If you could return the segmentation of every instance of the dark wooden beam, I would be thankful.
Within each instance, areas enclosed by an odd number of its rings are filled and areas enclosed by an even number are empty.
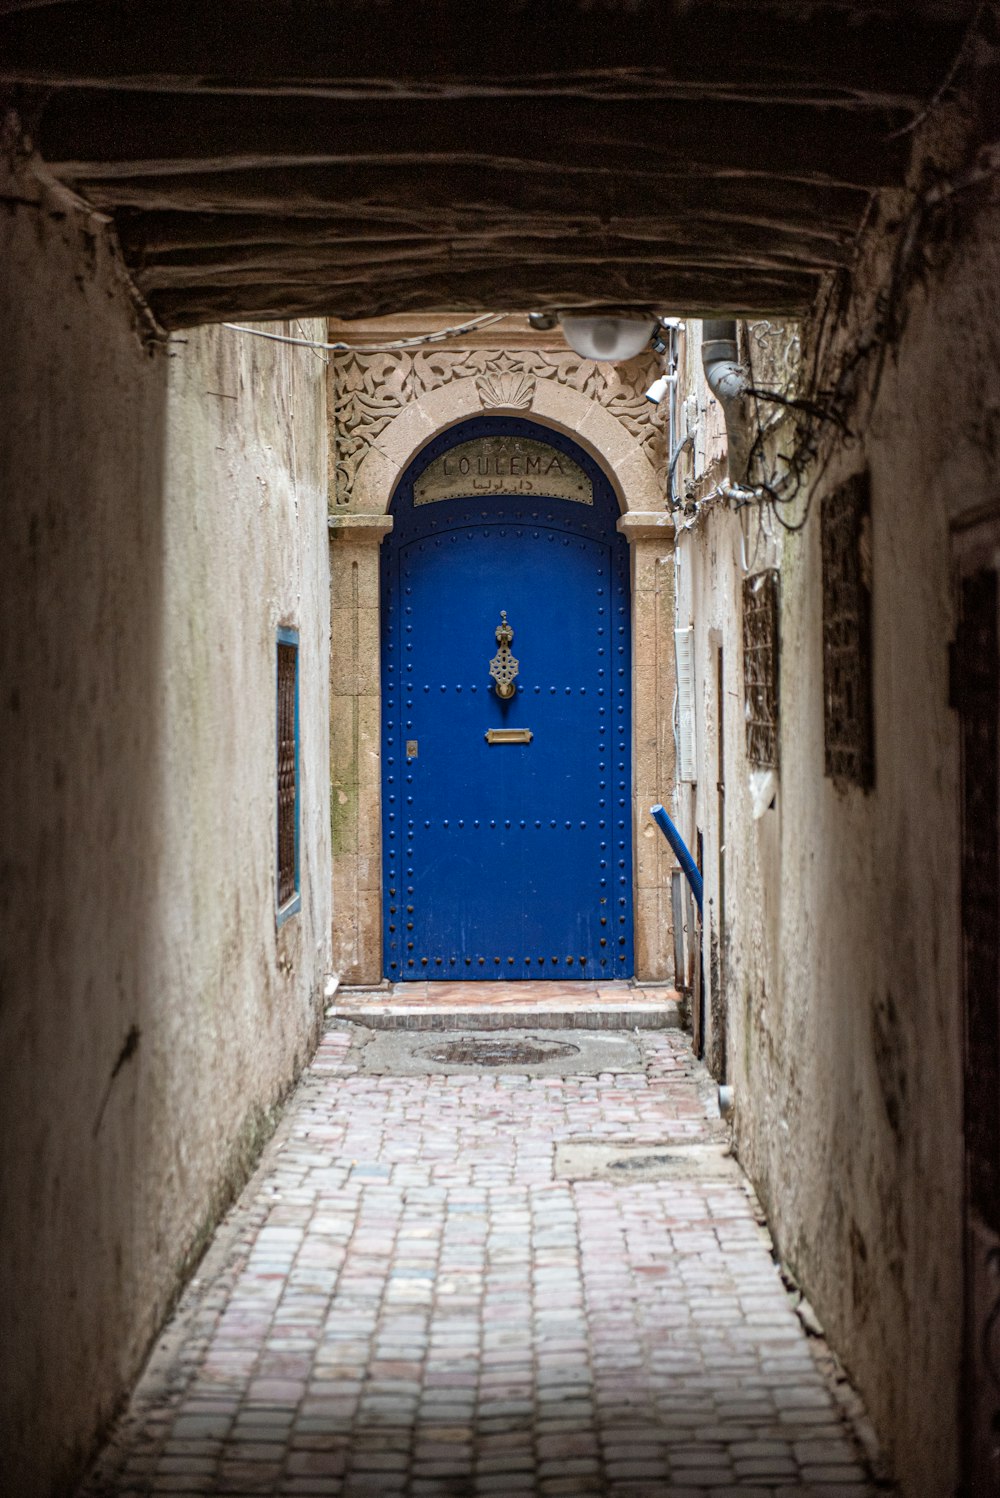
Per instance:
[[[735,211],[715,213],[709,201],[700,214],[675,209],[668,217],[639,215],[603,222],[594,215],[522,215],[513,211],[503,215],[440,213],[432,224],[424,215],[400,213],[394,217],[337,216],[305,218],[263,214],[222,214],[120,211],[116,220],[120,242],[128,257],[153,260],[184,252],[198,253],[257,245],[284,246],[387,246],[488,237],[494,244],[527,239],[560,243],[601,235],[629,244],[772,244],[825,262],[827,255],[838,264],[851,252],[855,219],[840,228],[804,216],[801,222],[748,205],[741,217]]]
[[[337,285],[363,278],[373,282],[415,275],[496,271],[515,258],[520,268],[603,267],[612,278],[649,276],[663,270],[744,270],[776,273],[831,270],[847,263],[849,246],[834,255],[828,245],[808,247],[757,231],[745,233],[736,243],[722,235],[683,238],[675,233],[646,241],[580,236],[559,241],[522,237],[514,241],[477,237],[454,240],[426,238],[408,241],[341,243],[320,242],[307,245],[247,244],[132,257],[133,276],[147,295],[158,289],[224,282],[236,286],[268,276],[276,283],[311,275],[317,283]]]
[[[98,208],[218,215],[264,215],[288,219],[326,217],[341,221],[364,219],[376,225],[419,221],[432,230],[443,222],[463,228],[520,220],[544,224],[579,220],[582,211],[591,223],[610,225],[640,215],[645,221],[690,216],[766,223],[815,224],[836,232],[854,232],[870,197],[864,190],[758,177],[669,175],[630,177],[624,174],[498,174],[467,167],[401,167],[372,169],[362,165],[169,175],[129,180],[80,180],[76,185]]]
[[[695,0],[683,6],[648,0],[592,5],[579,0],[493,0],[484,8],[459,0],[336,0],[269,0],[177,0],[136,6],[128,0],[75,0],[38,7],[3,0],[0,4],[0,74],[23,83],[181,90],[303,90],[351,97],[501,94],[643,97],[673,93],[679,97],[809,100],[915,109],[940,83],[975,5],[972,1],[835,5],[806,0],[788,4]]]
[[[342,297],[362,297],[366,316],[410,308],[443,311],[436,295],[430,307],[425,303],[427,283],[458,288],[451,293],[468,302],[467,287],[478,284],[488,288],[505,280],[509,266],[462,257],[453,267],[445,258],[410,264],[350,265],[275,264],[268,261],[213,269],[200,266],[178,269],[147,286],[142,276],[137,284],[153,305],[160,305],[164,294],[216,289],[228,295],[230,304],[241,301],[247,290],[259,289],[268,296],[274,288],[296,286],[302,291],[322,292],[328,306]],[[721,264],[698,266],[657,261],[629,265],[596,259],[580,262],[529,259],[521,268],[521,277],[529,290],[538,286],[554,288],[534,293],[534,301],[565,307],[581,297],[580,286],[594,288],[587,304],[649,306],[662,302],[660,286],[703,294],[726,285],[769,298],[779,290],[786,303],[803,306],[802,287],[811,294],[818,278],[784,268]],[[479,310],[525,310],[523,301],[511,306],[509,289],[503,292],[503,307],[494,306],[496,293],[485,291],[492,301]]]
[[[514,263],[492,272],[476,271],[433,276],[427,273],[373,284],[360,279],[350,285],[325,285],[310,275],[277,283],[266,277],[263,285],[197,285],[154,293],[149,300],[163,327],[176,328],[223,320],[265,320],[295,317],[332,316],[349,319],[419,311],[451,314],[517,310],[540,305],[591,307],[612,305],[666,311],[689,316],[801,316],[809,309],[819,285],[819,277],[802,274],[775,275],[748,271],[656,271],[646,277],[610,276],[606,268],[572,267],[561,273],[542,267],[521,269]]]
[[[150,271],[156,267],[219,266],[267,262],[290,267],[314,265],[370,267],[375,274],[382,266],[416,264],[436,257],[450,265],[476,261],[497,266],[507,262],[569,265],[578,263],[699,265],[713,257],[727,262],[765,264],[773,268],[829,269],[845,263],[852,251],[847,245],[834,254],[828,244],[806,243],[757,231],[748,233],[737,242],[722,234],[690,236],[674,229],[655,238],[632,239],[624,235],[592,235],[536,236],[529,232],[503,237],[471,233],[450,238],[430,234],[407,240],[395,238],[382,242],[374,239],[296,244],[257,242],[154,253],[133,251],[129,259],[138,269]]]
[[[401,211],[368,216],[357,211],[320,217],[295,217],[261,213],[215,213],[120,210],[115,218],[122,247],[128,256],[154,258],[179,252],[196,252],[257,244],[320,246],[392,245],[433,239],[438,242],[480,230],[497,242],[526,235],[557,240],[570,236],[599,232],[604,227],[596,216],[583,214],[527,217],[514,212],[500,216],[476,213],[471,217],[453,209],[430,222],[425,213]],[[627,220],[620,225],[607,225],[609,232],[630,233],[633,224]],[[661,220],[646,222],[652,233],[663,229]]]
[[[49,102],[33,132],[34,144],[61,179],[91,181],[271,167],[361,165],[376,173],[381,167],[470,166],[485,174],[575,175],[581,195],[597,175],[627,176],[638,184],[661,173],[741,173],[874,189],[903,180],[910,140],[888,138],[901,117],[879,112],[856,116],[841,110],[720,102],[698,110],[681,101],[629,102],[549,98],[526,109],[521,100],[383,100],[376,103],[281,97],[155,95],[127,92],[97,95],[85,89],[58,92]]]

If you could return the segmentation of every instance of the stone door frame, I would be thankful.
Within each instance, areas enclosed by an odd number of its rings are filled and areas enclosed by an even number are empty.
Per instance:
[[[573,438],[600,465],[610,480],[622,513],[617,527],[630,543],[632,612],[633,854],[636,982],[669,982],[672,949],[670,875],[673,859],[648,815],[651,804],[671,798],[674,778],[673,525],[656,471],[636,440],[600,403],[554,381],[537,380],[528,405],[485,404],[479,380],[458,379],[407,404],[381,431],[356,472],[350,510],[330,515],[331,611],[331,765],[333,856],[333,966],[345,986],[378,986],[384,982],[382,954],[380,588],[379,546],[394,524],[388,508],[400,479],[425,445],[440,432],[483,413],[527,418]]]

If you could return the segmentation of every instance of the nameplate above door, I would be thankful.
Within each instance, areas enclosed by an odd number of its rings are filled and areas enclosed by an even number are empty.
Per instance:
[[[486,742],[490,744],[527,744],[532,741],[533,735],[531,729],[510,729],[490,729],[486,731],[485,736]]]
[[[537,439],[508,436],[484,436],[458,445],[431,462],[414,483],[413,500],[415,506],[456,498],[480,495],[517,495],[562,499],[590,506],[594,503],[592,481],[579,465],[565,453]]]

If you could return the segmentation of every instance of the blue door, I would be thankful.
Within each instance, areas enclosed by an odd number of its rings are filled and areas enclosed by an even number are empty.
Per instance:
[[[384,950],[390,980],[621,978],[632,974],[631,715],[629,560],[627,544],[614,528],[620,511],[601,470],[570,439],[524,420],[483,417],[453,428],[429,444],[405,475],[393,500],[394,528],[383,547],[382,575]]]

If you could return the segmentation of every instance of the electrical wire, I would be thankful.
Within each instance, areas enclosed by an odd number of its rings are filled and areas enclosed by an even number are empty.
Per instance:
[[[694,432],[689,432],[676,444],[670,459],[667,476],[667,491],[669,508],[673,510],[681,507],[682,502],[674,499],[673,490],[673,484],[677,463],[682,452],[694,445]]]
[[[330,361],[323,354],[320,350],[314,348],[313,351],[316,357],[324,366],[328,366]],[[296,326],[305,339],[307,339],[307,334],[301,320],[296,319]]]
[[[242,325],[227,323],[221,324],[227,329],[286,344],[333,352],[361,352],[366,353],[401,350],[445,341],[490,326],[511,314],[505,313],[482,315],[462,325],[407,339],[378,344],[350,344],[343,342],[326,342],[292,337]]]

